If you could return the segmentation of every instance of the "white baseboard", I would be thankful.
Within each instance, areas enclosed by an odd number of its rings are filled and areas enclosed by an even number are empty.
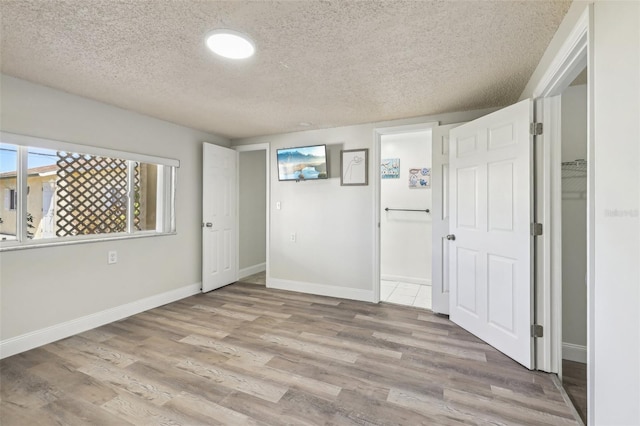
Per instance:
[[[41,329],[8,339],[0,341],[0,359],[4,358],[68,337],[130,316],[154,308],[194,295],[201,292],[201,282],[190,285],[119,306]]]
[[[249,267],[243,268],[238,271],[238,280],[241,280],[249,276],[262,272],[266,271],[266,263],[262,263],[260,264],[254,265]]]
[[[294,281],[271,278],[267,282],[267,287],[275,289],[294,291],[303,293],[340,298],[354,300],[370,302],[374,302],[374,294],[373,290],[358,289],[346,287],[341,287],[323,284],[303,282]]]
[[[587,363],[587,350],[586,346],[578,345],[570,343],[563,342],[562,347],[562,358],[565,359],[581,363]]]
[[[390,281],[397,281],[401,282],[417,284],[422,285],[431,285],[433,280],[429,279],[421,278],[404,276],[388,274],[381,274],[381,280]]]

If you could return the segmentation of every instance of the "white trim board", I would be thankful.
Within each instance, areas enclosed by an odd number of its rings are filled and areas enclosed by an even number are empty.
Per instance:
[[[259,143],[255,144],[245,145],[240,145],[229,147],[239,152],[255,151],[259,150],[263,150],[268,151],[270,146],[269,143]]]
[[[587,363],[587,347],[583,345],[578,345],[570,343],[564,342],[562,344],[562,358],[564,359],[581,363]]]
[[[414,284],[426,286],[432,286],[432,280],[427,278],[423,278],[404,276],[388,274],[381,274],[381,280],[388,281],[394,281]]]
[[[557,156],[560,148],[560,127],[557,125],[560,117],[560,100],[552,98],[561,94],[588,63],[592,33],[589,32],[592,16],[592,5],[582,8],[578,2],[574,2],[575,7],[580,9],[571,28],[567,29],[554,54],[537,81],[530,80],[520,99],[530,97],[537,100],[535,120],[544,122],[545,130],[540,140],[543,147],[543,157],[537,184],[543,191],[538,193],[538,202],[543,207],[537,213],[550,231],[542,235],[537,241],[539,249],[537,263],[536,314],[535,321],[545,328],[544,336],[536,341],[536,369],[562,375],[562,316],[561,251],[561,227],[557,227],[560,216],[557,203],[562,201],[558,197],[558,176],[560,160]],[[592,87],[592,73],[589,73],[589,93]],[[588,144],[592,140],[591,129],[588,134]],[[587,101],[592,106],[592,98],[590,94]],[[593,407],[592,398],[588,406]],[[540,73],[536,69],[535,76]]]
[[[265,262],[258,264],[240,269],[238,272],[238,280],[241,280],[252,275],[262,272],[266,271],[266,262]]]
[[[589,18],[589,9],[587,8],[582,12],[580,17],[563,43],[560,49],[547,68],[541,79],[533,91],[533,98],[537,98],[548,97],[561,94],[581,72],[587,65],[588,38]]]
[[[345,287],[341,287],[323,284],[303,282],[271,278],[267,282],[267,288],[292,291],[309,294],[339,298],[353,300],[369,302],[374,302],[374,292],[370,289],[360,289]]]
[[[175,301],[201,293],[201,283],[196,283],[173,290],[88,315],[28,333],[0,341],[0,359],[8,357],[89,330]]]

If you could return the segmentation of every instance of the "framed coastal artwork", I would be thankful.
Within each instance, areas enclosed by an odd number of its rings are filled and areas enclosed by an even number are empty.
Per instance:
[[[385,159],[381,160],[381,179],[394,179],[400,177],[400,158],[393,158],[391,159]]]

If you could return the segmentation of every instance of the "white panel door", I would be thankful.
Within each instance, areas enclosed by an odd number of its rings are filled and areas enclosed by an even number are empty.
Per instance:
[[[532,137],[528,128],[533,116],[532,101],[526,100],[455,128],[450,133],[450,233],[456,238],[449,241],[450,265],[450,316],[451,320],[528,368],[533,368],[533,345],[530,331],[533,317],[532,254],[532,239],[531,234],[533,181],[532,174]]]
[[[202,291],[207,292],[237,281],[237,231],[238,227],[237,202],[237,151],[207,143],[203,143],[203,222],[202,226],[203,234],[203,256]]]
[[[432,220],[432,311],[441,314],[449,314],[449,244],[446,237],[449,232],[449,136],[449,131],[461,124],[454,124],[434,127],[432,137],[432,210],[431,214]]]

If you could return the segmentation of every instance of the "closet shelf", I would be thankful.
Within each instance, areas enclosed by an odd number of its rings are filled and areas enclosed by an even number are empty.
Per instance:
[[[562,162],[561,166],[562,176],[562,199],[582,199],[586,198],[587,182],[587,161],[582,159],[578,159],[574,161]]]

